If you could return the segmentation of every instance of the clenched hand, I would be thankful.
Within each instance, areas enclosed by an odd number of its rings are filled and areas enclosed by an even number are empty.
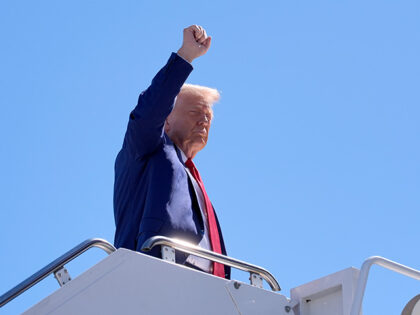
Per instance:
[[[178,55],[186,60],[191,63],[194,59],[205,54],[210,47],[211,43],[211,37],[207,35],[206,31],[201,26],[197,25],[193,25],[184,29],[183,34],[183,42],[182,47],[177,51]]]

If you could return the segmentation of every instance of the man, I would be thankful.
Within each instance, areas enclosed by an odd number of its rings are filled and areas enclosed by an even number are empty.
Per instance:
[[[131,113],[122,148],[117,157],[115,165],[114,214],[116,223],[115,246],[140,251],[144,241],[156,234],[186,240],[209,250],[226,254],[225,248],[219,224],[213,208],[210,202],[199,174],[192,161],[196,154],[205,147],[213,114],[211,106],[219,97],[217,90],[193,85],[183,85],[192,70],[191,62],[207,52],[211,43],[211,38],[201,26],[194,25],[184,29],[183,43],[177,54],[173,53],[166,64],[153,79],[149,88],[140,94],[137,105]],[[225,278],[230,278],[230,268],[217,263],[212,263],[206,260],[176,251],[176,262]],[[159,248],[154,248],[149,254],[157,257],[161,257]]]

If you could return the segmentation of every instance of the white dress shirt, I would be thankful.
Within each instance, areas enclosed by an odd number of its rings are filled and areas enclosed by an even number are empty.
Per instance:
[[[207,250],[212,250],[210,240],[209,233],[207,216],[206,215],[206,211],[202,211],[205,209],[205,201],[203,193],[199,185],[196,180],[187,167],[185,167],[186,171],[192,182],[197,198],[204,224],[204,234],[202,239],[198,245],[199,246]],[[189,256],[186,261],[191,264],[206,272],[211,273],[213,268],[211,267],[213,266],[212,262],[206,259],[192,255]],[[181,153],[183,163],[187,162],[187,158],[182,150],[178,148]]]

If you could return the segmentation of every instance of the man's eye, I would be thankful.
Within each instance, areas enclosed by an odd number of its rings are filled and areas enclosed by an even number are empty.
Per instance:
[[[211,114],[195,111],[189,111],[189,114],[194,117],[205,117],[209,122],[212,118],[212,115]]]

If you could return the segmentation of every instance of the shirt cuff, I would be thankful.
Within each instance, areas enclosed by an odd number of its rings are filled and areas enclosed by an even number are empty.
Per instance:
[[[177,56],[186,62],[190,64],[192,63],[189,62],[178,54],[176,53],[175,53]]]

